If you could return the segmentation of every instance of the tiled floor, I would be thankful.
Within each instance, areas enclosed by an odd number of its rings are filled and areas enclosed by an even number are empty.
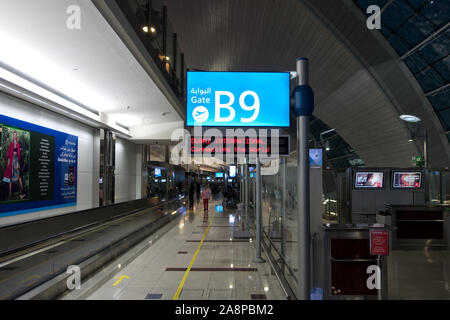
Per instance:
[[[450,299],[450,252],[446,250],[428,250],[425,247],[424,250],[410,251],[392,251],[389,256],[388,267],[389,299]]]
[[[256,299],[285,299],[283,292],[275,276],[271,272],[269,263],[257,264],[251,262],[255,256],[254,245],[248,241],[233,241],[234,215],[228,213],[216,212],[215,207],[219,203],[213,202],[210,207],[208,220],[204,219],[202,207],[196,206],[193,212],[188,211],[179,221],[177,225],[170,230],[150,247],[88,297],[88,299],[118,299],[122,300],[163,299],[173,299],[188,268],[200,244],[201,239],[205,235],[205,240],[198,251],[196,258],[182,288],[179,299],[199,300],[204,299],[241,299],[245,300]],[[129,276],[114,286],[121,276]],[[167,268],[174,268],[181,271],[167,271]]]

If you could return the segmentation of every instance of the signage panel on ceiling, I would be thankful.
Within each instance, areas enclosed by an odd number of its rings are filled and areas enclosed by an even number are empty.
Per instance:
[[[189,72],[187,74],[187,126],[196,126],[194,125],[229,127],[237,126],[246,127],[289,127],[290,76],[289,72],[279,73],[255,72]]]

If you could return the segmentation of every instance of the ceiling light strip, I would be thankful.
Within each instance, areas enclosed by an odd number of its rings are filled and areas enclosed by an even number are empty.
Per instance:
[[[99,121],[99,115],[92,112],[52,92],[39,86],[28,80],[21,77],[2,67],[0,67],[0,78],[5,80],[29,91],[65,107],[71,110],[87,117],[94,120]]]
[[[56,94],[33,83],[1,67],[0,68],[0,90],[22,98],[23,99],[32,103],[39,105],[56,112],[66,115],[68,117],[97,128],[106,127],[114,130],[125,135],[126,137],[130,137],[130,133],[128,129],[117,125],[118,124],[107,125],[102,122],[99,115],[92,112],[66,99],[61,97]]]

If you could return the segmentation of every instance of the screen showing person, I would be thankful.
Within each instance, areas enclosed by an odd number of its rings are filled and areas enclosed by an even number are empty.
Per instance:
[[[1,134],[2,143],[5,147],[1,151],[0,174],[3,174],[2,181],[2,186],[0,190],[0,201],[4,202],[21,200],[23,201],[28,200],[29,180],[28,164],[29,159],[30,134],[28,131],[2,125],[2,136]]]
[[[355,181],[355,188],[383,188],[384,173],[382,172],[356,172]]]
[[[421,184],[422,172],[394,172],[393,179],[393,188],[420,188]]]

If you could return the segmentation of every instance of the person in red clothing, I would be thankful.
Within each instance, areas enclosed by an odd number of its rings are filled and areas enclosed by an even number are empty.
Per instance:
[[[204,187],[201,195],[204,203],[204,211],[208,211],[209,207],[209,200],[211,197],[211,192],[208,185],[204,185],[206,186]]]
[[[12,193],[12,184],[18,182],[21,190],[20,198],[22,199],[25,197],[24,192],[22,181],[20,174],[20,169],[21,150],[20,145],[18,141],[18,135],[15,130],[13,133],[13,140],[10,144],[7,153],[7,165],[3,180],[4,182],[9,184],[9,199],[11,199]]]

